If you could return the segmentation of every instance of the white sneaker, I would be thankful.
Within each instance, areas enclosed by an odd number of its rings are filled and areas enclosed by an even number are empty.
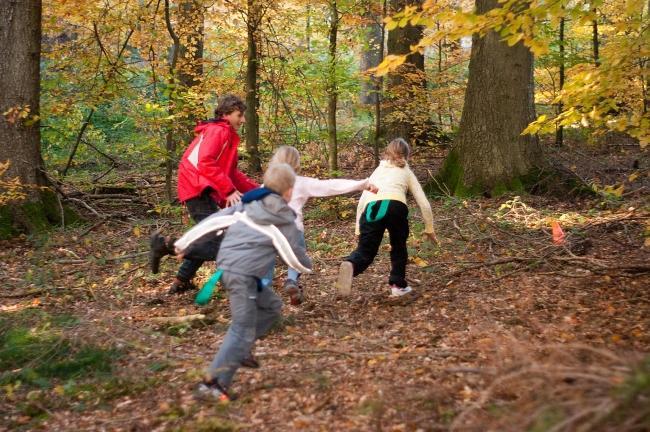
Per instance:
[[[351,294],[351,290],[353,274],[353,266],[351,262],[347,261],[343,261],[340,266],[338,277],[335,285],[338,293],[341,296],[348,296]]]
[[[410,293],[414,290],[409,286],[402,288],[392,285],[391,286],[391,297],[399,297]]]

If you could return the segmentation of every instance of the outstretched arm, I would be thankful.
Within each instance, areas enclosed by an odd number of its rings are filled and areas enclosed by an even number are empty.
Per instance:
[[[408,186],[410,191],[413,195],[422,213],[425,225],[424,234],[428,236],[432,240],[438,243],[433,225],[433,216],[431,206],[422,188],[413,172],[409,170]]]
[[[308,177],[304,177],[305,186],[305,190],[309,195],[311,197],[325,197],[334,196],[367,189],[369,185],[369,179],[358,180],[340,179],[324,179],[324,180]]]

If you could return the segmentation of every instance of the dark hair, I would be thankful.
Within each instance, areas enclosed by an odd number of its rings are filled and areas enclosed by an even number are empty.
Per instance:
[[[215,118],[219,119],[226,115],[230,114],[235,111],[239,111],[243,113],[246,111],[247,107],[241,98],[235,95],[229,94],[219,99],[219,103],[215,110]]]

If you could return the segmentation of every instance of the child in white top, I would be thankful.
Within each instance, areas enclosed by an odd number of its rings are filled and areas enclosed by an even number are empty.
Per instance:
[[[366,190],[365,194],[378,190],[369,181],[369,179],[359,180],[337,179],[328,179],[324,180],[297,175],[291,199],[287,205],[296,212],[296,224],[299,230],[303,232],[302,240],[304,244],[304,225],[303,208],[310,197],[326,197],[339,195],[357,191]],[[291,146],[281,146],[276,151],[268,164],[281,163],[288,163],[297,173],[300,167],[300,155],[297,149]],[[303,293],[298,284],[300,273],[289,267],[287,279],[284,285],[285,290],[290,296],[292,304],[300,304],[303,300]],[[270,282],[272,279],[273,269],[267,276],[263,282]]]
[[[357,222],[355,231],[359,236],[357,248],[341,263],[337,285],[338,293],[349,296],[353,277],[365,271],[373,261],[381,244],[385,230],[389,232],[391,248],[391,273],[388,281],[392,296],[401,296],[412,291],[405,279],[406,264],[408,257],[406,244],[409,233],[408,212],[406,201],[406,192],[410,191],[421,210],[425,225],[424,234],[431,240],[437,242],[433,226],[433,219],[431,207],[417,179],[407,163],[410,153],[409,146],[403,138],[397,138],[390,142],[385,152],[384,157],[369,179],[379,189],[376,194],[362,193],[357,210]]]

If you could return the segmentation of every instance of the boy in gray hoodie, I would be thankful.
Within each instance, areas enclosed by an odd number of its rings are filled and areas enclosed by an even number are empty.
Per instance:
[[[282,299],[269,287],[262,284],[261,279],[275,260],[277,254],[273,239],[257,230],[254,225],[265,227],[275,226],[288,242],[299,263],[310,269],[312,264],[300,239],[301,234],[295,223],[295,213],[288,206],[295,181],[295,173],[288,164],[271,164],[264,175],[264,187],[247,193],[237,207],[238,211],[244,211],[248,220],[234,223],[226,231],[217,258],[217,267],[223,270],[222,283],[229,294],[232,321],[220,348],[209,367],[204,381],[198,387],[197,396],[223,401],[231,400],[228,391],[235,373],[241,365],[251,361],[251,350],[256,340],[265,335],[281,316]]]

